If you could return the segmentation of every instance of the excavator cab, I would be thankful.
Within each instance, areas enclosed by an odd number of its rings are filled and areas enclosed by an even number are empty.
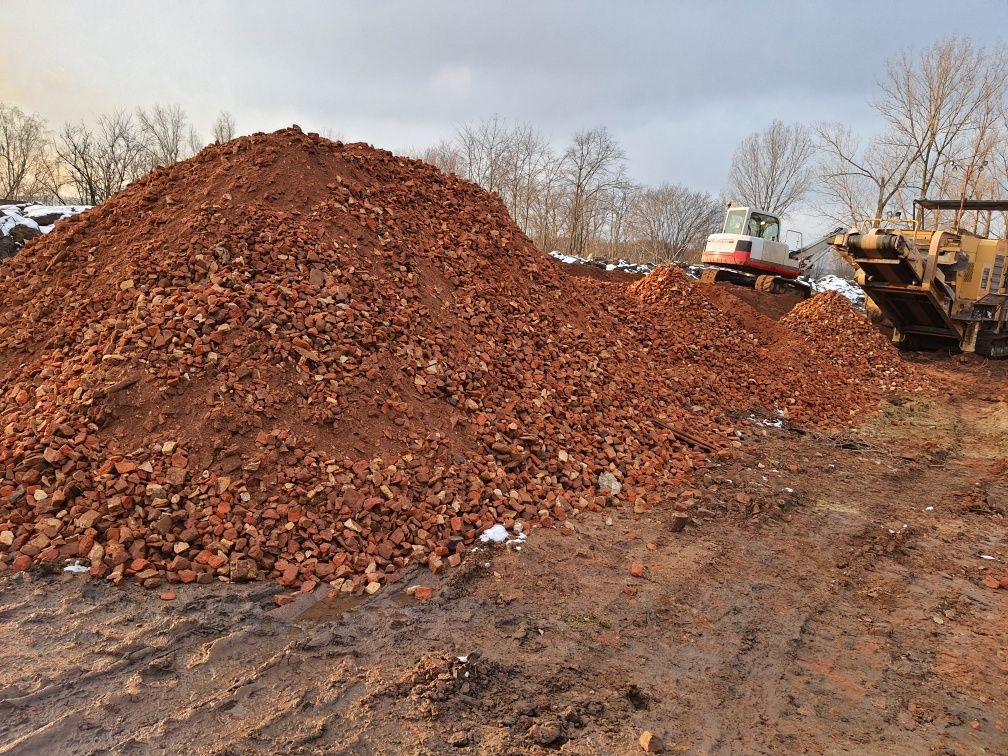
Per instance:
[[[780,229],[779,219],[770,214],[748,208],[738,207],[740,208],[730,208],[726,216],[723,233],[756,238],[772,241],[778,241]]]

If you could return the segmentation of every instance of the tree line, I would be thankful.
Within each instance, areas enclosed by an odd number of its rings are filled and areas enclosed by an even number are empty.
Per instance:
[[[172,165],[197,153],[205,144],[180,105],[157,105],[132,111],[122,110],[98,116],[94,124],[68,122],[53,133],[43,119],[13,105],[0,103],[0,198],[16,201],[99,204],[131,182],[159,166]],[[229,113],[221,111],[212,127],[211,141],[222,142],[235,137],[235,121]]]
[[[889,59],[869,105],[880,118],[876,134],[862,140],[844,123],[815,122],[786,124],[778,120],[742,140],[732,157],[727,190],[723,198],[672,183],[654,187],[636,185],[626,174],[624,151],[604,128],[579,131],[564,150],[558,151],[532,126],[508,123],[498,116],[479,123],[460,125],[453,137],[419,153],[422,158],[498,193],[519,225],[543,250],[560,249],[574,255],[676,261],[695,256],[708,233],[721,227],[725,198],[784,216],[798,208],[843,226],[876,225],[884,218],[913,219],[915,198],[1008,198],[1008,63],[1004,46],[987,48],[954,34],[920,50],[902,52]],[[1005,232],[1006,216],[982,211],[960,213],[958,218],[925,217],[917,210],[919,223],[954,224],[983,235]]]
[[[725,199],[784,215],[799,209],[844,226],[875,224],[883,217],[912,218],[916,197],[1008,198],[1008,60],[1004,46],[987,48],[954,34],[917,51],[902,51],[889,59],[869,104],[878,118],[875,134],[859,135],[843,123],[810,122],[786,124],[778,120],[742,140],[733,154],[725,193],[720,196],[671,182],[655,186],[641,186],[628,175],[625,151],[604,126],[578,131],[562,149],[531,125],[511,122],[500,116],[460,125],[449,139],[417,152],[418,157],[498,193],[516,222],[543,251],[560,250],[577,256],[672,262],[696,258],[708,234],[721,228]],[[53,132],[41,118],[0,102],[0,198],[97,204],[154,167],[184,160],[204,146],[196,130],[179,105],[160,105],[98,116],[94,124],[67,123]],[[1005,233],[1005,214],[966,211],[952,220],[979,234]],[[235,120],[223,111],[212,127],[211,141],[220,142],[235,137]],[[938,223],[917,213],[919,222]]]
[[[481,122],[461,124],[451,138],[419,152],[418,157],[498,194],[516,222],[541,250],[560,250],[579,257],[622,257],[667,262],[681,261],[700,248],[707,235],[720,227],[725,205],[720,197],[671,183],[648,187],[634,183],[627,174],[625,153],[613,136],[603,127],[578,131],[564,149],[557,151],[549,140],[531,125],[511,123],[498,115]]]
[[[870,104],[881,122],[878,134],[864,141],[841,123],[815,124],[810,131],[821,157],[815,174],[817,205],[825,213],[843,222],[895,216],[914,218],[914,198],[990,199],[1008,197],[1008,108],[1005,101],[1008,88],[1008,60],[1004,46],[986,48],[965,37],[951,35],[914,54],[906,50],[889,59]],[[1004,232],[1004,217],[977,211],[950,220],[979,233]],[[937,224],[938,217],[926,218],[918,211],[917,220]]]

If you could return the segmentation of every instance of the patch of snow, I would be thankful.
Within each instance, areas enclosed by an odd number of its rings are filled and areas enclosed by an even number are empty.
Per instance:
[[[482,543],[502,543],[509,547],[515,547],[516,552],[522,549],[517,544],[523,543],[527,538],[527,533],[517,530],[512,535],[503,524],[498,523],[490,527],[480,535],[479,540]]]
[[[686,266],[685,271],[688,276],[696,280],[700,279],[707,266],[696,264],[693,264]]]
[[[64,218],[78,214],[90,208],[90,206],[82,205],[28,205],[23,208],[22,215],[27,218],[34,218],[58,213]]]
[[[11,204],[9,205],[0,205],[0,237],[8,236],[15,227],[23,226],[44,234],[51,232],[58,221],[80,213],[91,208],[87,206],[63,205],[58,206],[27,204]],[[57,220],[41,227],[35,219],[56,215]]]
[[[865,294],[861,287],[852,281],[847,280],[834,275],[828,275],[810,282],[814,291],[818,292],[833,291],[839,293],[856,305],[863,308],[865,300]]]
[[[80,574],[88,572],[90,568],[87,565],[81,564],[79,560],[74,560],[71,564],[67,564],[63,569],[63,571],[75,574]]]
[[[510,534],[504,525],[498,523],[489,528],[480,535],[480,541],[484,543],[494,542],[497,543],[501,543],[508,539]]]
[[[653,271],[656,265],[652,263],[634,263],[621,259],[615,262],[590,259],[568,255],[555,250],[548,253],[551,257],[565,264],[578,264],[591,266],[608,271],[620,271],[647,275]]]
[[[783,427],[783,420],[779,419],[757,418],[756,415],[751,413],[748,418],[751,423],[755,425],[761,425],[766,427],[781,428]],[[741,435],[740,431],[736,432]]]

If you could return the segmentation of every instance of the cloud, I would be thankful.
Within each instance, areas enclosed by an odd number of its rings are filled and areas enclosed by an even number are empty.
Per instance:
[[[473,73],[471,68],[467,66],[449,65],[440,68],[431,81],[431,91],[438,96],[459,99],[464,99],[471,93],[473,82]]]
[[[842,120],[859,130],[871,128],[875,115],[866,104],[887,57],[908,46],[922,46],[957,30],[983,43],[999,42],[1004,28],[1004,4],[963,0],[952,17],[940,0],[918,0],[909,16],[902,4],[883,5],[867,0],[737,3],[714,0],[679,1],[639,0],[631,4],[529,0],[385,0],[371,3],[256,0],[146,3],[4,0],[5,28],[14,29],[0,48],[0,99],[40,113],[56,125],[117,108],[163,102],[179,103],[205,133],[221,108],[234,113],[239,131],[272,130],[296,121],[307,129],[332,131],[392,149],[417,148],[451,135],[458,123],[498,115],[533,125],[560,147],[579,129],[605,125],[624,144],[632,176],[646,182],[680,182],[712,191],[723,189],[732,152],[740,139],[776,118],[788,121]]]

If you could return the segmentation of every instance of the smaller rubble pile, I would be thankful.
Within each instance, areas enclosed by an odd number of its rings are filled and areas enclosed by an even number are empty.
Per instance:
[[[800,424],[819,425],[841,422],[871,408],[878,392],[906,390],[910,373],[895,350],[839,292],[821,293],[795,307],[792,313],[776,323],[724,293],[723,289],[693,282],[676,266],[660,266],[649,276],[633,283],[627,288],[657,315],[646,337],[646,352],[660,357],[680,395],[688,398],[689,403],[727,414],[747,405],[758,413],[768,410],[777,416]],[[654,390],[676,396],[674,389],[658,389]]]
[[[843,365],[851,380],[860,383],[872,380],[887,390],[899,390],[907,387],[911,369],[901,360],[897,350],[867,319],[863,314],[855,310],[850,300],[837,291],[826,291],[800,303],[780,321],[807,350],[824,360],[832,360]]]
[[[693,286],[686,273],[672,265],[662,265],[657,268],[648,276],[629,285],[629,292],[640,298],[643,302],[652,304],[660,302],[671,303],[685,303],[686,297],[692,293]]]
[[[826,292],[830,291],[839,293],[849,300],[858,309],[863,311],[865,307],[866,296],[864,290],[854,282],[831,274],[815,280],[811,282],[813,290],[817,292]]]

